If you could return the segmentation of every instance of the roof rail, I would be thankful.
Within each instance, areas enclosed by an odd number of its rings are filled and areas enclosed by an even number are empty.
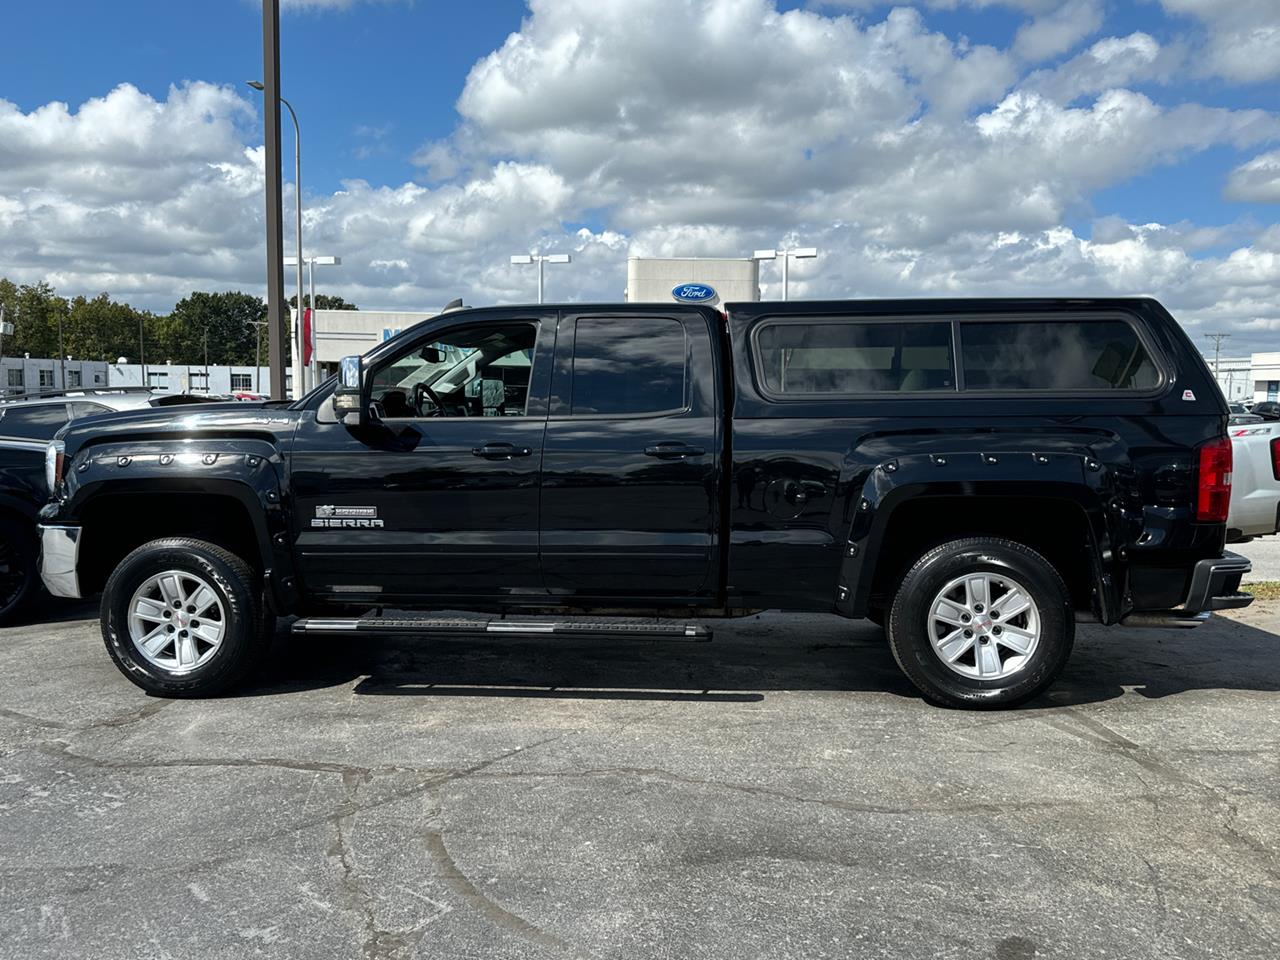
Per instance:
[[[152,393],[152,388],[144,386],[121,386],[117,387],[74,387],[43,389],[10,394],[0,391],[0,403],[5,403],[29,400],[52,398],[63,396],[82,396],[109,395],[139,393]]]

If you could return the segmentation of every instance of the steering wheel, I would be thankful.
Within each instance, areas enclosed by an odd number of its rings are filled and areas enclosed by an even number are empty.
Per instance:
[[[422,407],[424,397],[431,400],[437,411],[436,416],[446,416],[450,415],[447,410],[444,402],[438,393],[425,383],[417,383],[414,388],[414,406],[420,417],[423,415]],[[470,412],[464,403],[461,408],[463,416],[469,416]]]

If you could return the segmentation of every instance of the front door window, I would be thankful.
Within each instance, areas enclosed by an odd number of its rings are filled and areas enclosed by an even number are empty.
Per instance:
[[[536,334],[535,326],[526,322],[479,327],[470,327],[446,334],[426,346],[419,344],[375,373],[372,380],[370,401],[380,418],[388,420],[427,418],[518,417],[527,415],[530,377]]]

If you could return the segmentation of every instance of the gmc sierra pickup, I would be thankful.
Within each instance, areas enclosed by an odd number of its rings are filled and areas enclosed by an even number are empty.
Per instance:
[[[451,620],[383,612],[390,609],[725,617],[765,608],[829,612],[881,622],[898,663],[926,698],[967,708],[1014,705],[1045,690],[1069,657],[1076,621],[1185,625],[1253,599],[1237,588],[1249,561],[1223,551],[1232,472],[1226,405],[1202,359],[1172,316],[1152,299],[772,302],[731,304],[724,311],[682,304],[543,305],[446,311],[359,357],[344,358],[338,376],[288,407],[220,406],[99,416],[67,426],[48,448],[50,500],[41,514],[42,576],[52,593],[73,597],[101,593],[105,647],[127,678],[162,696],[210,695],[247,675],[265,648],[275,615],[296,615],[295,633],[524,631],[706,635],[706,625],[564,620]]]

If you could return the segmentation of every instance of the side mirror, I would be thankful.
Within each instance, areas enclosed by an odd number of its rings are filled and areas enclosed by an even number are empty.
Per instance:
[[[342,423],[347,426],[363,426],[367,421],[367,414],[363,401],[363,371],[361,356],[346,356],[340,362],[338,383],[333,396],[333,404],[335,412]]]

